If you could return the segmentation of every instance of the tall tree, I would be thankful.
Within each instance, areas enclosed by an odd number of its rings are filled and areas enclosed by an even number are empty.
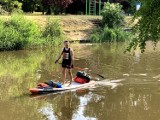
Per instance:
[[[42,3],[44,7],[48,7],[49,11],[48,15],[49,14],[53,13],[52,12],[52,10],[55,12],[59,13],[58,14],[63,12],[68,6],[70,4],[74,1],[72,0],[42,0]]]
[[[10,13],[16,10],[21,10],[22,4],[22,3],[17,0],[1,0],[0,3],[2,5],[5,11],[6,10],[7,12],[11,12]]]
[[[141,0],[139,1],[143,4],[142,5],[139,11],[136,12],[134,19],[138,19],[138,21],[134,27],[134,32],[137,37],[137,38],[132,41],[129,46],[127,50],[129,50],[129,51],[133,48],[135,49],[138,45],[143,53],[144,52],[146,44],[146,41],[153,41],[154,44],[156,45],[156,44],[160,39],[160,7],[160,0]]]

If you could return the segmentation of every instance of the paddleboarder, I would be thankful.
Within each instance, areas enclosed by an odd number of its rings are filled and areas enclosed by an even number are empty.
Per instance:
[[[69,41],[64,41],[64,47],[61,52],[59,56],[55,62],[55,64],[58,62],[61,57],[62,57],[62,77],[63,79],[62,84],[65,84],[66,77],[66,73],[67,69],[70,77],[70,85],[73,79],[72,71],[73,65],[73,57],[74,59],[73,54],[74,56],[73,51],[69,46]]]

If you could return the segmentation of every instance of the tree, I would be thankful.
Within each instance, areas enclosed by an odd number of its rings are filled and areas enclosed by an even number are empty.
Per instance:
[[[17,1],[18,0],[1,0],[0,3],[5,11],[10,12],[10,13],[16,11],[21,11],[22,7],[22,3]]]
[[[52,14],[52,10],[56,13],[54,14],[58,14],[63,12],[68,6],[70,4],[74,1],[72,0],[42,0],[42,2],[43,6],[48,8],[48,12],[46,13],[51,14]]]
[[[144,52],[146,44],[146,41],[153,41],[153,42],[155,45],[155,47],[157,43],[160,38],[160,6],[160,0],[141,0],[139,1],[143,4],[142,5],[139,11],[136,12],[134,19],[138,19],[138,21],[134,27],[134,32],[137,37],[138,38],[133,39],[130,44],[128,48],[127,49],[129,52],[132,48],[135,49],[138,45],[143,53]]]
[[[33,13],[35,11],[40,11],[38,12],[42,11],[42,3],[41,5],[42,0],[17,0],[17,1],[22,3],[22,10],[25,12],[32,12]]]

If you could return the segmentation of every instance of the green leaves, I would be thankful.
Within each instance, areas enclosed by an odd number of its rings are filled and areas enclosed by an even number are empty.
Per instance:
[[[21,49],[29,45],[33,41],[41,41],[41,37],[40,32],[37,26],[31,21],[27,20],[24,16],[20,15],[12,15],[10,20],[0,20],[0,42],[1,42],[0,46],[0,50],[16,50]]]
[[[18,0],[2,0],[0,3],[4,3],[1,5],[3,5],[3,9],[6,11],[10,13],[17,12],[22,12],[22,3],[17,1]]]
[[[112,28],[104,27],[106,28],[102,28],[102,30],[98,30],[98,28],[96,32],[95,30],[91,35],[90,38],[92,41],[93,42],[120,42],[129,41],[133,37],[131,33],[127,32],[126,32],[121,28]]]
[[[122,12],[121,8],[122,9],[121,5],[117,4],[111,4],[108,2],[106,3],[105,3],[104,7],[101,14],[102,14],[103,18],[102,20],[103,26],[108,26],[106,27],[112,28],[121,26],[124,20],[124,15],[123,17]]]
[[[136,48],[138,45],[143,53],[144,52],[146,44],[146,41],[152,41],[156,44],[159,41],[160,37],[160,5],[160,1],[158,0],[141,0],[142,4],[142,6],[140,10],[135,14],[135,16],[134,20],[137,19],[138,19],[138,21],[136,25],[134,27],[134,33],[137,37],[137,39],[132,41],[130,44],[129,48],[128,46],[128,50],[129,52],[132,48]]]
[[[132,34],[128,32],[126,32],[121,28],[124,21],[124,17],[122,13],[122,9],[121,5],[117,4],[110,4],[108,1],[107,4],[106,2],[102,11],[102,18],[103,16],[102,23],[103,24],[102,28],[98,29],[96,30],[98,31],[93,31],[93,32],[90,37],[90,38],[92,41],[93,42],[123,42],[127,40],[132,38]]]
[[[4,10],[4,9],[0,4],[0,15],[7,15],[8,13],[8,12]]]
[[[46,38],[48,44],[56,44],[60,43],[61,40],[62,42],[63,38],[63,32],[59,21],[54,19],[49,18],[43,32],[43,37]]]

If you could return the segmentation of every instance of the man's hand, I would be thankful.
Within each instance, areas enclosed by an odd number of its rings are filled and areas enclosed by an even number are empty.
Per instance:
[[[55,62],[55,65],[58,61],[57,59]]]

